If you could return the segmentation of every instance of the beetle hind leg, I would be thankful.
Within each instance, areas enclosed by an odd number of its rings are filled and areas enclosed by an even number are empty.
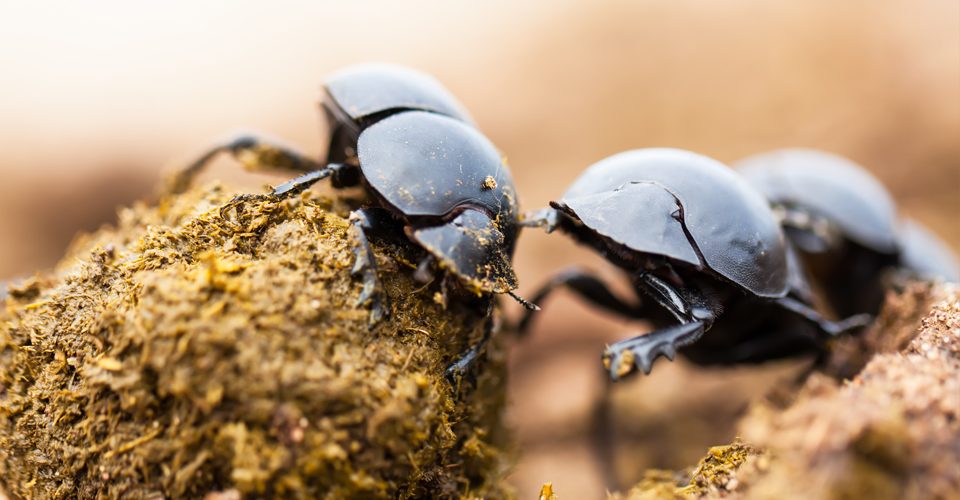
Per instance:
[[[209,163],[221,153],[229,153],[247,168],[252,171],[259,171],[271,169],[289,170],[301,172],[310,172],[323,169],[324,165],[297,151],[273,141],[252,135],[242,134],[212,147],[193,162],[178,172],[170,180],[166,191],[172,194],[179,194],[189,188],[193,181],[205,168]]]

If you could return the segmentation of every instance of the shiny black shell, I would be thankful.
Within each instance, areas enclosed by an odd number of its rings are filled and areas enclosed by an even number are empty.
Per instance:
[[[434,113],[411,111],[390,116],[366,128],[359,137],[357,150],[362,175],[368,187],[384,205],[417,228],[409,235],[437,258],[441,265],[481,291],[501,293],[514,289],[517,285],[510,261],[517,234],[518,201],[512,177],[499,152],[489,140],[471,126],[455,119]]]
[[[638,252],[664,256],[710,270],[759,297],[776,298],[785,296],[789,290],[790,271],[783,233],[766,200],[728,167],[708,157],[676,149],[657,148],[628,151],[605,159],[589,167],[554,206],[579,220],[590,230]]]
[[[892,255],[898,252],[896,207],[884,186],[863,168],[845,158],[819,151],[806,149],[784,149],[752,156],[737,162],[734,167],[758,190],[772,202],[807,211],[836,224],[847,239],[879,253]]]
[[[498,151],[488,139],[471,126],[445,116],[423,112],[405,112],[387,118],[369,127],[361,135],[358,142],[358,154],[361,170],[368,185],[396,210],[408,217],[430,216],[442,217],[461,207],[472,206],[482,209],[495,219],[503,217],[516,219],[516,192],[510,173]],[[494,183],[489,183],[487,177],[491,177]]]
[[[467,123],[473,123],[468,112],[446,88],[430,75],[402,66],[386,64],[364,64],[346,68],[336,73],[326,81],[324,87],[329,101],[335,104],[346,116],[354,121],[361,121],[369,117],[391,111],[406,110],[419,110],[432,112],[456,118]]]

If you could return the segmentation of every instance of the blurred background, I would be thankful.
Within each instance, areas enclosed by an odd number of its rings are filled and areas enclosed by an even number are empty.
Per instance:
[[[960,245],[960,4],[954,0],[890,1],[653,0],[629,2],[531,1],[443,2],[232,2],[229,7],[208,2],[135,2],[117,1],[0,4],[0,211],[0,280],[52,267],[75,234],[112,222],[117,207],[151,194],[163,174],[233,130],[263,130],[318,155],[323,151],[316,102],[323,77],[343,65],[370,60],[408,64],[436,75],[469,108],[481,129],[507,154],[526,209],[539,207],[560,194],[584,167],[612,153],[637,147],[668,146],[690,149],[727,162],[776,147],[809,146],[840,153],[866,166],[888,186],[904,212],[926,224],[957,249]],[[510,419],[518,441],[519,463],[511,478],[522,497],[532,498],[543,481],[552,481],[563,498],[595,498],[604,487],[586,440],[589,416],[602,382],[596,360],[603,345],[646,326],[600,315],[561,293],[547,303],[531,339],[513,351]],[[680,362],[659,365],[652,376],[620,385],[614,393],[619,473],[624,481],[636,479],[644,467],[681,467],[696,459],[707,446],[731,440],[733,419],[749,399],[798,368],[796,363],[756,369],[694,370]],[[554,271],[575,262],[617,277],[594,256],[561,237],[525,232],[516,257],[523,292],[529,294]],[[206,178],[224,178],[255,188],[281,179],[241,173],[225,159]]]

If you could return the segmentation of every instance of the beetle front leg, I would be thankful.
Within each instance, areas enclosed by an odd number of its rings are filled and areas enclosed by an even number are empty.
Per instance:
[[[542,227],[548,233],[553,232],[559,223],[560,214],[556,209],[550,208],[545,208],[534,211],[525,213],[521,215],[518,225],[522,227],[531,227],[529,228]]]
[[[171,194],[179,194],[189,188],[194,178],[201,173],[208,164],[220,153],[229,153],[249,170],[258,171],[273,169],[288,170],[303,172],[309,172],[323,169],[324,165],[297,151],[273,141],[244,133],[213,147],[171,178],[167,190]]]
[[[720,305],[707,294],[679,288],[656,276],[648,273],[640,273],[637,282],[654,300],[675,317],[680,324],[661,329],[615,343],[607,348],[602,355],[603,364],[611,380],[616,381],[635,372],[638,368],[646,374],[650,372],[653,362],[661,356],[673,361],[678,348],[697,341],[712,325],[721,309]]]
[[[355,262],[350,274],[363,277],[363,288],[357,302],[358,306],[371,302],[370,325],[374,324],[390,315],[390,304],[378,276],[378,271],[374,254],[367,238],[367,234],[374,226],[373,220],[375,216],[365,209],[359,209],[352,212],[349,217],[353,239],[353,251],[355,258]]]
[[[317,182],[331,176],[336,176],[353,167],[345,164],[331,164],[321,169],[306,173],[273,188],[271,192],[266,194],[241,194],[235,196],[220,208],[221,217],[225,218],[225,213],[230,209],[244,202],[257,201],[280,201],[286,198],[304,191]]]
[[[615,343],[607,348],[602,355],[602,362],[611,379],[616,381],[635,372],[638,367],[646,374],[650,373],[653,363],[657,358],[662,356],[672,361],[676,354],[677,348],[694,342],[702,336],[706,328],[706,324],[702,321],[691,322],[662,329]]]

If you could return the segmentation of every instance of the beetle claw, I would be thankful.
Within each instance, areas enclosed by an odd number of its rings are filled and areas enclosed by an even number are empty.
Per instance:
[[[672,362],[675,359],[676,353],[676,347],[672,345],[667,345],[662,348],[662,355]]]
[[[695,321],[690,323],[682,324],[659,330],[618,342],[608,347],[605,351],[603,357],[604,366],[608,369],[611,380],[616,381],[633,373],[639,368],[645,374],[649,374],[656,359],[662,356],[672,361],[676,356],[677,348],[695,341],[703,334],[705,324],[701,321]]]

